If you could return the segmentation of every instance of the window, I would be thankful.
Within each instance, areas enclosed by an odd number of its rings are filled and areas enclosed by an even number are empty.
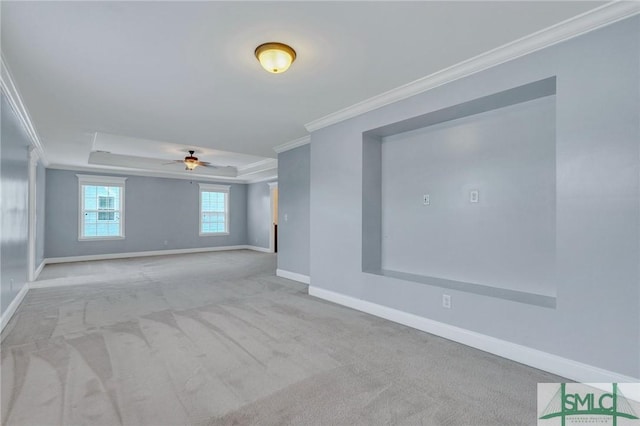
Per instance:
[[[200,225],[199,235],[229,234],[229,210],[228,206],[229,192],[229,186],[206,184],[200,184],[200,206],[199,210],[200,216],[199,227]]]
[[[77,175],[79,182],[79,198],[80,202],[79,227],[79,240],[117,239],[124,238],[124,204],[125,178],[87,175]]]
[[[98,196],[98,221],[111,221],[115,220],[115,191],[113,196]],[[114,189],[119,190],[119,187]],[[109,186],[105,188],[110,188]]]

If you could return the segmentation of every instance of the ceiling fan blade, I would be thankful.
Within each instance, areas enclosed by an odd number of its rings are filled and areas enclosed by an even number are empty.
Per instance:
[[[205,161],[201,161],[197,160],[199,161],[195,161],[196,167],[204,167],[216,169],[223,168],[227,168],[228,166],[215,165]],[[173,160],[173,161],[166,163],[162,164],[164,165],[177,164],[183,164],[187,165],[185,160]],[[185,170],[194,170],[187,167],[186,168]]]
[[[216,165],[209,162],[198,161],[198,165],[203,167],[214,168],[224,168],[229,166]]]

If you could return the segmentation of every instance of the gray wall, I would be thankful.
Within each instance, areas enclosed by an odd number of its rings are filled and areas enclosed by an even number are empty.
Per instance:
[[[28,275],[28,178],[29,162],[28,157],[29,139],[17,116],[9,104],[3,93],[1,97],[0,148],[1,225],[0,232],[0,314],[4,313],[6,309],[26,282]]]
[[[309,242],[310,230],[310,148],[308,144],[285,152],[278,154],[278,188],[279,192],[278,215],[278,269],[309,276],[310,248]],[[332,210],[327,205],[325,210]]]
[[[270,232],[273,225],[271,215],[271,197],[269,184],[266,182],[260,182],[247,185],[247,224],[248,244],[258,247],[266,248],[270,248]]]
[[[555,129],[555,96],[542,98],[383,138],[382,147],[382,269],[409,273],[551,296],[555,296],[554,266],[555,262]],[[470,203],[471,190],[479,190],[479,203]],[[423,194],[429,194],[430,205],[423,205]]]
[[[76,174],[96,174],[74,171],[47,169],[46,178],[46,212],[45,257],[49,258],[71,256],[119,253],[173,249],[243,245],[247,244],[247,201],[246,184],[230,184],[230,234],[223,236],[199,236],[199,186],[197,181],[133,176],[128,176],[125,185],[125,240],[78,241],[78,180]]]
[[[44,260],[45,242],[45,204],[46,196],[45,198],[46,184],[46,170],[42,163],[38,162],[36,173],[36,254],[34,267],[38,268]]]
[[[640,126],[638,112],[640,108],[640,17],[635,17],[445,85],[424,93],[317,131],[311,135],[310,266],[312,285],[449,324],[634,377],[640,377],[640,182]],[[452,309],[442,309],[442,291],[440,287],[363,272],[362,256],[363,226],[363,132],[552,76],[557,76],[555,170],[555,267],[553,278],[556,287],[557,307],[549,308],[452,290]],[[288,185],[293,176],[305,176],[295,163],[280,154],[281,225]],[[286,251],[307,253],[307,241],[300,237],[295,247],[289,239]],[[411,237],[405,237],[407,255],[412,246]],[[498,261],[495,268],[506,266]]]

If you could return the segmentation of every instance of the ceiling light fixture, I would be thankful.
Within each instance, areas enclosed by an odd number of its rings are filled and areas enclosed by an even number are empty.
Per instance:
[[[183,161],[185,165],[185,170],[193,171],[199,164],[198,158],[194,156],[194,151],[189,151],[190,155],[186,157]]]
[[[290,66],[296,58],[296,52],[289,46],[285,44],[276,42],[269,42],[258,46],[255,50],[255,56],[266,71],[277,74],[285,72]]]

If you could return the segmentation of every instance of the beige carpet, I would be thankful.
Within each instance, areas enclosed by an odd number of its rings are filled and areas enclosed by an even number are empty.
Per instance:
[[[46,266],[42,274],[43,284],[74,285],[32,290],[2,335],[2,369],[1,420],[3,425],[308,425],[536,425],[536,382],[562,382],[562,378],[393,323],[307,296],[306,286],[274,276],[276,256],[249,251],[233,251]]]

